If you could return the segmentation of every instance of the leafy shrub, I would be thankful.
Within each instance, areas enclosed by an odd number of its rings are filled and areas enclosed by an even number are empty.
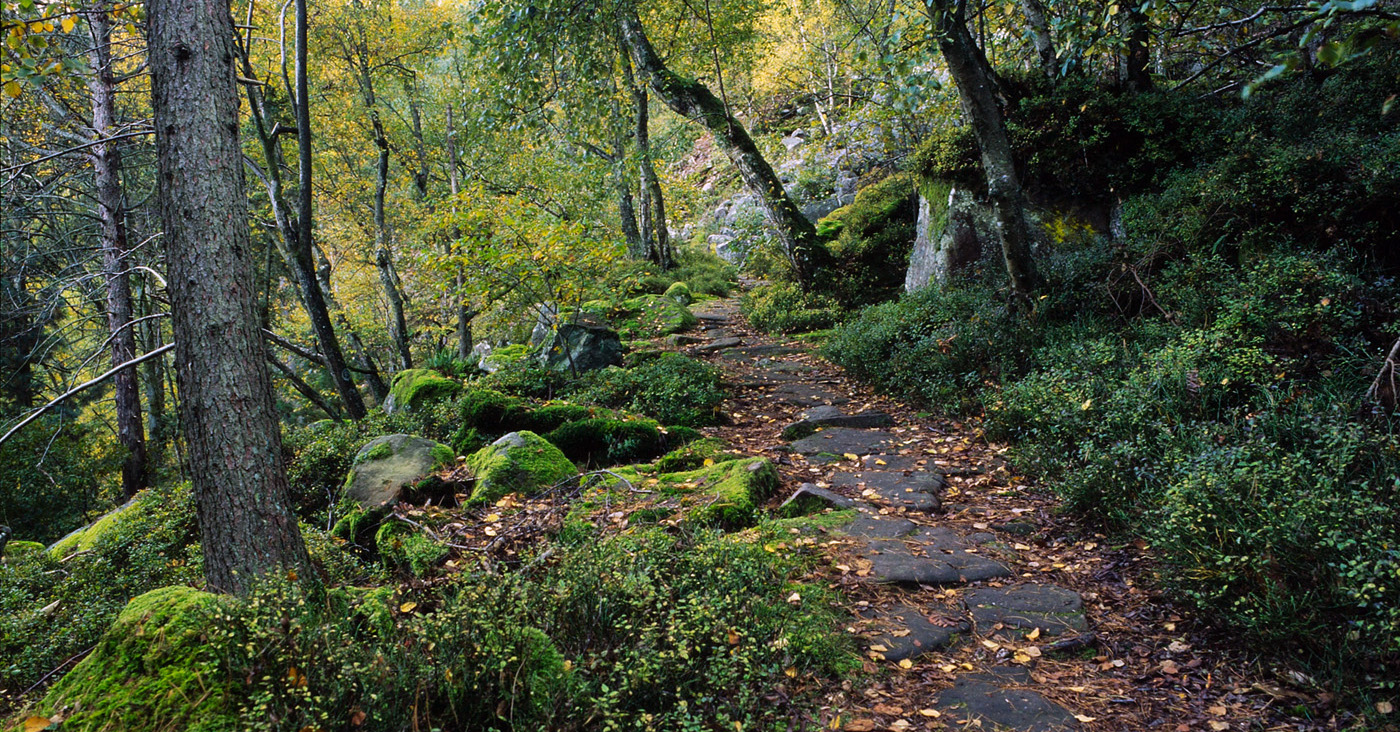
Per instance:
[[[917,195],[912,176],[900,173],[861,189],[852,203],[837,210],[819,222],[816,229],[830,252],[830,266],[823,268],[817,287],[822,291],[829,293],[847,308],[883,301],[901,288],[904,280],[903,268],[890,264],[907,262],[914,242],[917,213]]]
[[[803,293],[795,283],[780,282],[756,288],[745,294],[741,300],[741,311],[753,326],[765,332],[776,333],[797,333],[829,328],[839,321],[839,304],[828,295],[813,293]]]
[[[624,420],[605,418],[596,418],[571,422],[562,425],[543,437],[560,449],[569,459],[580,465],[606,466],[645,461],[663,453],[667,444],[656,422],[651,420]]]
[[[99,439],[94,430],[46,417],[38,420],[17,433],[0,448],[0,523],[12,527],[16,539],[50,543],[86,523],[89,518],[113,506],[121,497],[116,481],[123,456],[112,444]]]
[[[664,353],[655,359],[630,370],[607,369],[592,373],[575,397],[581,400],[648,415],[664,425],[702,426],[716,423],[719,407],[725,396],[720,381],[720,372],[709,364],[675,353]]]

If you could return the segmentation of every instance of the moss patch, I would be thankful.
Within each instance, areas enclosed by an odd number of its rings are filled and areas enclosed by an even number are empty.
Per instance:
[[[624,301],[620,306],[621,314],[617,326],[619,335],[625,338],[646,338],[657,337],[683,331],[693,327],[698,323],[698,319],[683,305],[676,300],[665,295],[645,295]]]
[[[146,493],[142,493],[125,504],[106,514],[88,526],[73,532],[61,539],[49,548],[50,555],[59,559],[77,552],[93,550],[103,539],[120,534],[127,524],[139,518],[138,514],[147,509],[149,500]]]
[[[475,505],[493,502],[508,493],[515,492],[529,495],[560,482],[578,473],[577,468],[557,447],[533,432],[522,430],[507,435],[469,457],[466,463],[476,477],[477,483],[468,504]]]
[[[388,564],[407,568],[416,576],[421,577],[426,575],[431,569],[448,556],[449,547],[406,524],[396,520],[390,520],[381,525],[375,536],[375,545],[382,559]]]
[[[613,465],[649,459],[663,452],[666,444],[658,424],[652,420],[624,420],[605,418],[594,418],[567,423],[546,434],[544,438],[557,447],[570,459],[580,464],[597,465]]]
[[[44,551],[44,545],[38,542],[17,540],[8,542],[5,546],[3,556],[6,559],[16,559]]]
[[[396,375],[391,386],[389,399],[386,403],[386,411],[419,411],[428,404],[454,397],[461,389],[461,385],[458,381],[445,377],[430,369],[409,369],[400,372]]]
[[[688,285],[683,282],[676,282],[666,289],[664,296],[671,299],[684,306],[688,306],[694,302],[694,298]]]
[[[719,438],[703,438],[691,442],[675,449],[655,461],[655,469],[662,474],[697,469],[705,466],[705,461],[721,462],[727,460],[738,459],[738,456],[725,454],[727,444]]]
[[[236,712],[230,706],[229,681],[218,671],[206,634],[221,597],[181,586],[153,590],[130,601],[90,656],[78,664],[51,689],[40,705],[41,713],[51,713],[63,708],[72,710],[62,726],[65,731],[80,732],[121,729],[145,732],[219,732],[238,729]]]
[[[682,515],[680,522],[733,529],[753,525],[759,517],[759,507],[778,487],[780,479],[776,468],[770,461],[760,458],[743,458],[718,463],[695,470],[649,477],[640,471],[643,466],[628,466],[612,470],[613,475],[604,476],[604,485],[610,489],[621,487],[623,479],[638,488],[654,491],[656,500],[649,508],[666,507],[678,508]]]

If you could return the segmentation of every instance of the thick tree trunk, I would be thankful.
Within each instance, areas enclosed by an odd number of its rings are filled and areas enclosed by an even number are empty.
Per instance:
[[[99,142],[89,148],[94,170],[100,232],[100,239],[107,293],[107,311],[113,366],[132,361],[136,356],[134,310],[126,257],[127,241],[124,216],[120,152],[115,142]],[[123,463],[122,482],[124,493],[131,497],[148,485],[147,455],[137,367],[132,366],[115,373],[114,380],[117,438],[127,453]],[[115,77],[112,65],[110,42],[111,23],[110,8],[101,2],[89,15],[93,47],[90,54],[94,72],[88,84],[92,99],[92,128],[96,141],[110,137],[115,127]]]
[[[972,128],[979,147],[990,199],[993,205],[1005,267],[1014,290],[1024,296],[1035,290],[1040,282],[1031,253],[1031,232],[1026,220],[1026,200],[1015,166],[1011,147],[995,92],[995,80],[990,67],[968,31],[962,2],[958,0],[936,0],[931,6],[940,48],[958,90],[961,109]]]
[[[1047,11],[1042,0],[1021,0],[1021,7],[1031,32],[1032,41],[1037,54],[1038,60],[1042,73],[1049,77],[1053,78],[1058,75],[1058,65],[1057,54],[1054,46],[1047,15]]]
[[[181,417],[196,500],[206,580],[212,590],[241,593],[248,591],[258,576],[274,570],[290,570],[309,578],[310,563],[290,501],[278,423],[257,312],[239,134],[235,31],[225,0],[148,0],[149,46],[159,199],[167,255]]]
[[[819,248],[814,227],[791,200],[771,166],[762,155],[741,123],[730,114],[725,104],[702,84],[685,78],[669,70],[656,53],[646,34],[634,7],[623,3],[617,13],[622,39],[642,78],[672,110],[703,125],[734,164],[748,188],[757,198],[776,232],[799,283],[805,288],[810,286],[819,264]]]
[[[1139,0],[1129,0],[1120,5],[1117,17],[1125,46],[1121,56],[1120,77],[1125,89],[1132,92],[1143,92],[1152,89],[1152,81],[1149,69],[1151,32],[1148,18],[1138,5]]]

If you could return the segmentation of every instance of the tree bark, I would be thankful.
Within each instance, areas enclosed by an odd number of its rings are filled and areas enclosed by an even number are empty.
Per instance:
[[[260,574],[283,569],[310,579],[310,562],[291,505],[278,423],[257,315],[257,299],[252,282],[253,265],[240,143],[235,34],[228,3],[223,0],[147,0],[153,117],[156,132],[158,196],[167,254],[181,417],[196,500],[207,585],[217,591],[246,593]]]
[[[372,85],[366,100],[370,108],[374,141],[378,149],[373,217],[375,226],[376,246],[375,262],[379,272],[381,283],[390,305],[389,332],[398,356],[400,369],[412,369],[412,360],[409,348],[404,302],[390,251],[390,240],[385,211],[385,200],[388,182],[389,155],[390,151],[382,122],[374,105]],[[366,84],[373,83],[366,77]]]
[[[649,136],[649,101],[645,89],[634,83],[629,83],[633,96],[635,111],[635,140],[639,172],[639,185],[642,210],[640,235],[648,252],[648,257],[663,271],[671,268],[669,234],[666,221],[664,201],[651,156]]]
[[[1047,11],[1042,0],[1021,0],[1021,7],[1031,32],[1032,41],[1037,54],[1039,64],[1042,72],[1048,77],[1053,78],[1058,75],[1058,62],[1047,16]]]
[[[940,48],[959,93],[960,106],[977,139],[988,188],[988,196],[992,203],[1005,266],[1013,289],[1023,297],[1038,288],[1039,278],[1031,252],[1031,232],[1026,220],[1026,200],[1015,166],[1011,147],[995,92],[995,79],[988,63],[968,31],[963,0],[933,0],[929,6]]]
[[[669,70],[656,53],[644,30],[634,6],[623,2],[617,11],[622,40],[642,78],[672,110],[703,125],[736,167],[749,190],[756,196],[776,232],[797,280],[803,288],[810,287],[819,265],[819,249],[814,228],[789,197],[771,166],[762,155],[741,123],[731,115],[725,104],[701,83],[685,78]]]
[[[471,322],[475,315],[468,307],[464,295],[466,280],[464,268],[459,262],[455,270],[453,303],[455,308],[455,321],[458,359],[465,361],[470,358],[473,348]],[[449,164],[449,181],[450,191],[453,198],[453,213],[456,214],[456,201],[460,191],[460,163],[457,146],[453,104],[449,104],[446,111],[447,141]],[[454,241],[460,238],[460,229],[454,229],[452,237]]]
[[[1140,0],[1128,0],[1120,4],[1117,16],[1125,47],[1121,57],[1121,80],[1125,89],[1132,92],[1143,92],[1152,89],[1152,81],[1149,69],[1151,32],[1148,18],[1139,5]]]
[[[94,171],[104,275],[106,280],[107,319],[111,338],[111,359],[114,366],[132,361],[136,355],[133,303],[126,256],[127,243],[121,174],[121,160],[117,142],[99,142],[89,149]],[[117,439],[126,451],[122,472],[123,492],[130,498],[148,485],[148,466],[137,366],[129,366],[114,375],[114,387]],[[93,46],[90,52],[93,72],[88,83],[92,101],[92,127],[95,140],[101,141],[111,136],[115,127],[115,76],[112,64],[110,40],[111,30],[110,7],[102,1],[92,8],[89,17]]]

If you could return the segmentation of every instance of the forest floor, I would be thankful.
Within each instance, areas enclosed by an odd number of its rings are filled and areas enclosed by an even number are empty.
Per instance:
[[[725,426],[709,430],[745,453],[766,456],[778,464],[784,481],[771,509],[803,489],[813,502],[857,509],[860,517],[822,542],[827,558],[809,579],[838,589],[848,602],[849,625],[870,672],[823,690],[822,725],[833,730],[975,729],[1054,730],[1289,730],[1336,729],[1328,719],[1329,697],[1308,691],[1308,680],[1271,668],[1223,633],[1165,600],[1152,586],[1152,556],[1146,545],[1093,533],[1057,510],[1056,499],[1018,477],[1001,456],[1005,448],[985,440],[977,422],[940,419],[880,396],[816,354],[808,341],[761,335],[747,326],[733,298],[696,305],[702,328],[686,351],[720,366],[730,387]],[[805,440],[790,441],[782,432],[806,413],[825,428]]]

